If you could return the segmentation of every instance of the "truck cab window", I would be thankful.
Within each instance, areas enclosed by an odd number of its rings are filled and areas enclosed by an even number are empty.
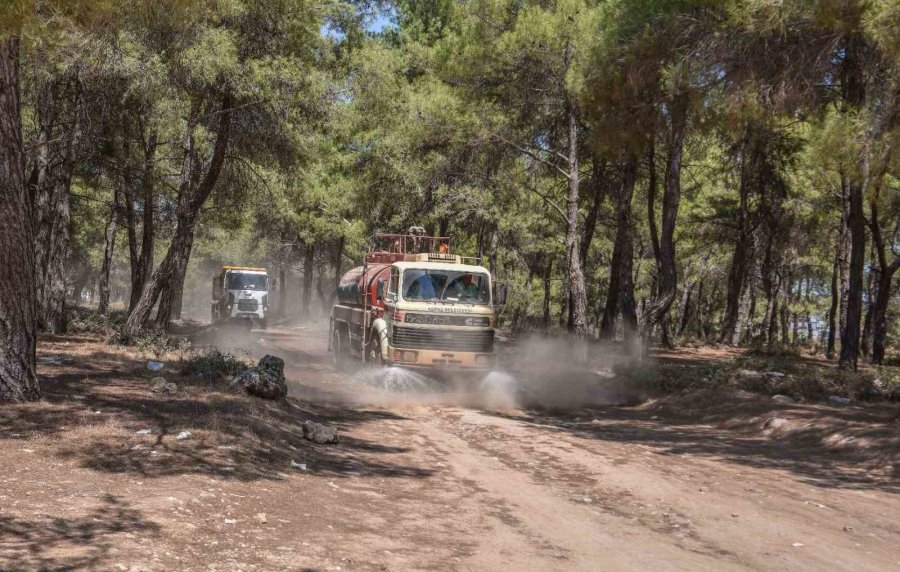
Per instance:
[[[267,276],[262,274],[227,273],[227,289],[232,290],[266,290]]]

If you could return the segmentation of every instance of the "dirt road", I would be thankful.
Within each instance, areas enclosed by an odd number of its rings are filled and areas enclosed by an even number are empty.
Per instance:
[[[827,459],[799,459],[758,436],[743,436],[706,425],[671,425],[649,411],[631,408],[583,409],[557,416],[517,410],[488,411],[456,405],[457,395],[411,395],[408,402],[360,389],[357,379],[333,371],[319,332],[298,330],[296,334],[273,332],[263,336],[262,346],[287,359],[293,395],[301,399],[333,399],[359,409],[369,402],[386,414],[352,429],[351,436],[378,445],[362,458],[389,459],[413,472],[400,478],[373,478],[361,470],[341,482],[342,508],[360,530],[346,539],[359,547],[351,559],[400,569],[421,568],[566,570],[829,569],[864,570],[900,569],[900,505],[898,481],[884,484],[851,478]]]
[[[272,353],[286,359],[292,405],[282,408],[291,415],[336,424],[343,434],[341,445],[308,447],[286,430],[272,439],[267,432],[279,417],[262,417],[220,397],[134,398],[134,390],[146,395],[147,372],[139,360],[124,365],[122,355],[97,343],[68,354],[76,341],[43,345],[41,352],[75,356],[75,365],[47,367],[49,404],[20,407],[0,419],[0,446],[5,451],[0,479],[0,569],[255,570],[900,570],[900,481],[894,460],[883,473],[861,470],[853,456],[815,446],[799,450],[767,435],[672,417],[665,410],[642,407],[591,407],[557,413],[480,401],[476,394],[380,391],[377,386],[394,380],[335,371],[318,328],[286,328],[254,333],[240,344],[255,354]],[[797,406],[794,416],[830,416],[836,423],[850,413]],[[249,434],[271,439],[255,449],[243,447]],[[58,394],[77,382],[78,405]],[[185,428],[194,432],[191,440],[176,440],[174,435]],[[304,468],[292,468],[278,447]]]

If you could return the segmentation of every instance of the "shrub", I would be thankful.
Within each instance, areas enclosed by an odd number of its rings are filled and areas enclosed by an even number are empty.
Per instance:
[[[182,359],[182,373],[187,376],[198,378],[213,382],[232,377],[248,369],[249,353],[241,350],[236,351],[239,355],[223,352],[216,348],[209,348],[195,352],[186,359]]]

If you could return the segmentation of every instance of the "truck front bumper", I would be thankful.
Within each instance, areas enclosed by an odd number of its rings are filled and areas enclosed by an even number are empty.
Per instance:
[[[391,365],[401,367],[413,369],[423,369],[457,371],[470,371],[475,372],[491,370],[495,364],[495,353],[487,353],[466,352],[431,350],[395,348],[389,345],[388,350],[388,361]]]

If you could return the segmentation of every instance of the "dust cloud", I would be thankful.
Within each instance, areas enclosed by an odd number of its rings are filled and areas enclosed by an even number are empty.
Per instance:
[[[359,390],[353,397],[355,402],[386,406],[417,404],[453,405],[491,410],[510,410],[524,408],[567,410],[596,406],[632,404],[644,400],[643,388],[632,374],[637,368],[647,369],[648,364],[630,356],[634,354],[617,344],[603,345],[589,344],[587,361],[576,359],[578,349],[571,338],[535,336],[509,344],[498,345],[498,366],[485,375],[451,375],[398,368],[362,368],[352,375],[351,382]]]

